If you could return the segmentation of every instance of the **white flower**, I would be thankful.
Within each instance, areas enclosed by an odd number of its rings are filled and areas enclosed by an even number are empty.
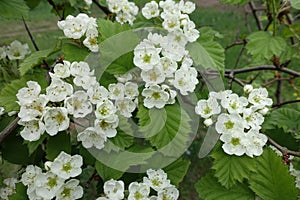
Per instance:
[[[246,150],[246,154],[251,157],[256,156],[260,156],[263,152],[263,147],[266,143],[268,139],[265,135],[258,132],[257,130],[251,129],[246,134],[248,141],[247,139]]]
[[[73,62],[70,67],[70,71],[71,75],[76,77],[77,76],[89,76],[93,75],[94,72],[90,70],[89,64],[86,62],[81,61],[79,62]]]
[[[254,111],[250,108],[247,108],[243,110],[243,119],[245,120],[246,124],[245,128],[249,129],[251,127],[253,129],[258,130],[262,127],[260,125],[264,122],[264,118],[263,115],[258,112]]]
[[[249,84],[246,84],[243,89],[246,94],[248,94],[253,90],[253,86]]]
[[[98,41],[97,37],[86,37],[86,38],[83,42],[84,45],[92,51],[90,52],[98,52],[99,50]]]
[[[39,140],[41,136],[44,132],[46,128],[45,127],[44,123],[39,119],[34,119],[27,121],[22,121],[22,119],[18,121],[18,124],[24,126],[23,130],[20,133],[23,139],[32,142],[30,141],[35,141]]]
[[[213,91],[209,93],[209,96],[214,98],[222,100],[223,99],[228,98],[228,96],[233,92],[230,90],[224,90],[226,91],[213,92]]]
[[[228,110],[229,113],[242,113],[244,109],[248,104],[248,102],[246,98],[244,97],[240,97],[236,94],[231,94],[227,96],[228,97],[221,100],[221,104],[224,108]]]
[[[143,16],[147,19],[149,19],[159,16],[160,13],[159,12],[158,4],[154,1],[152,1],[147,3],[146,3],[144,7],[142,8],[142,12]]]
[[[87,29],[87,26],[89,22],[90,19],[87,14],[81,13],[75,17],[71,15],[68,15],[65,20],[59,21],[57,24],[60,29],[63,30],[64,33],[66,37],[70,38],[77,39],[81,38],[85,33]]]
[[[130,118],[132,116],[132,112],[136,109],[136,105],[132,100],[132,99],[126,97],[122,99],[118,99],[115,101],[115,105],[121,115],[127,118]]]
[[[144,106],[150,109],[151,108],[155,107],[159,109],[164,107],[167,102],[168,102],[169,98],[169,94],[165,91],[158,85],[152,85],[147,88],[145,88],[142,92],[142,96],[144,96],[145,97],[144,102]]]
[[[144,41],[135,47],[134,52],[134,57],[133,61],[136,66],[143,70],[150,70],[160,62],[160,58],[159,54],[161,50],[160,48],[157,48],[152,44],[148,42]]]
[[[27,84],[28,87],[21,88],[16,95],[17,98],[20,105],[28,104],[33,102],[38,96],[40,94],[41,88],[39,84],[37,82],[33,81],[28,81]]]
[[[172,41],[177,43],[178,45],[183,47],[187,44],[188,40],[187,36],[185,35],[181,29],[177,29],[173,31],[168,33],[169,34],[165,37],[169,40],[167,41]]]
[[[213,120],[210,118],[206,118],[208,119],[205,119],[203,123],[204,123],[205,126],[211,126],[213,124]]]
[[[269,112],[269,108],[265,107],[257,112],[261,113],[259,114],[265,115]]]
[[[289,170],[291,175],[295,177],[295,184],[296,188],[300,189],[300,170],[296,170],[293,165],[294,164],[290,163],[290,168]]]
[[[92,86],[87,90],[87,93],[89,97],[89,99],[92,104],[96,104],[102,102],[107,99],[109,94],[108,90],[104,87],[99,85],[100,84],[96,84]]]
[[[188,53],[188,52],[185,48],[185,47],[181,45],[181,44],[176,41],[175,42],[172,36],[168,35],[166,37],[165,35],[163,42],[161,43],[162,51],[162,55],[169,58],[170,59],[177,62],[181,61],[185,55],[186,56]]]
[[[179,192],[177,188],[174,187],[176,186],[169,186],[171,187],[167,187],[162,190],[158,191],[158,195],[157,200],[177,200],[179,196]]]
[[[164,15],[164,20],[162,24],[163,28],[169,32],[176,31],[174,30],[180,29],[180,19],[178,14],[174,14],[168,13]]]
[[[88,148],[90,148],[94,146],[95,148],[100,149],[104,148],[104,143],[105,143],[107,139],[105,134],[102,132],[101,134],[101,131],[97,130],[93,127],[89,127],[82,132],[77,135],[77,140],[82,142],[83,147]]]
[[[244,126],[243,125],[243,120],[240,115],[234,114],[228,115],[230,114],[228,114],[223,113],[219,115],[215,126],[217,132],[221,134],[222,133],[229,133],[243,131]]]
[[[116,128],[118,127],[119,121],[118,115],[112,114],[114,115],[110,115],[112,116],[106,119],[96,119],[94,123],[94,126],[97,131],[99,131],[99,134],[104,134],[106,137],[111,138],[116,136],[117,132]]]
[[[79,184],[79,180],[73,179],[72,179],[68,181],[57,191],[56,196],[56,200],[73,200],[81,198],[83,195],[83,189]]]
[[[195,3],[188,1],[185,2],[182,0],[179,2],[179,7],[182,12],[187,14],[191,14],[195,9],[196,7]]]
[[[137,97],[139,95],[138,86],[136,83],[130,82],[126,82],[125,85],[125,89],[124,93],[127,98],[133,99]]]
[[[148,177],[144,177],[143,180],[143,182],[156,191],[159,191],[167,187],[171,186],[170,182],[171,181],[167,179],[167,174],[161,169],[156,170],[150,169],[148,169],[147,172]]]
[[[9,200],[9,196],[15,193],[16,193],[16,188],[15,184],[19,181],[15,178],[7,178],[3,180],[3,185],[4,183],[5,187],[0,188],[0,195],[1,199],[5,200]]]
[[[174,61],[166,57],[162,57],[160,60],[161,67],[164,73],[165,77],[173,77],[175,72],[176,71],[178,67],[177,62]]]
[[[4,107],[0,107],[0,116],[4,114],[5,112],[5,108]]]
[[[169,98],[167,102],[167,104],[173,104],[175,103],[175,99],[177,95],[177,92],[176,91],[171,89],[168,85],[163,84],[161,87],[163,91],[167,92],[169,94]]]
[[[155,33],[150,32],[147,37],[148,41],[154,45],[155,47],[159,47],[160,45],[164,40],[164,38],[161,34]]]
[[[146,84],[146,87],[150,85],[160,84],[160,83],[164,82],[165,78],[164,73],[161,68],[162,67],[156,66],[155,65],[152,69],[145,71],[144,69],[141,73],[141,76],[143,80]]]
[[[128,81],[132,80],[133,77],[131,73],[129,72],[128,72],[124,74],[118,74],[114,75],[115,77],[118,81],[119,82],[124,83]]]
[[[122,200],[124,197],[124,182],[120,180],[118,181],[112,179],[110,180],[105,182],[103,188],[104,188],[104,192],[108,199],[118,200]]]
[[[76,91],[71,97],[66,98],[64,103],[67,109],[68,109],[68,113],[72,114],[75,118],[82,118],[86,116],[87,114],[91,113],[93,108],[91,103],[90,103],[88,99],[88,95],[85,91],[79,90],[80,91]]]
[[[92,0],[84,0],[84,1],[89,7],[92,3]]]
[[[23,44],[20,42],[16,40],[15,40],[7,47],[7,51],[6,53],[9,59],[12,60],[24,59],[26,55],[30,54],[32,52],[29,49],[28,44]]]
[[[70,96],[73,92],[73,88],[71,84],[65,82],[58,78],[52,77],[52,81],[50,85],[46,88],[46,94],[48,98],[51,102],[59,102],[65,100],[67,96]]]
[[[6,52],[6,47],[0,47],[0,60],[1,60],[7,57],[5,56],[7,55]]]
[[[199,82],[197,78],[197,72],[195,68],[191,67],[187,67],[183,68],[183,67],[181,68],[175,72],[175,76],[173,84],[175,88],[179,89],[181,94],[184,95],[188,95],[188,92],[194,92],[196,85]]]
[[[121,83],[111,83],[113,84],[109,84],[108,89],[110,93],[109,96],[109,98],[114,100],[118,99],[122,99],[124,97],[125,89],[125,85]]]
[[[50,164],[51,172],[55,174],[59,177],[64,179],[68,179],[71,177],[75,177],[81,174],[82,170],[81,171],[81,167],[83,163],[82,157],[80,155],[76,155],[72,156],[62,151],[54,160],[51,164],[51,166]]]
[[[266,88],[256,88],[251,91],[248,98],[249,103],[252,103],[257,109],[261,109],[265,107],[266,106],[271,106],[273,102],[272,99],[268,98],[268,90],[267,92]]]
[[[109,118],[114,114],[115,114],[117,110],[113,103],[109,100],[105,100],[102,102],[98,103],[95,111],[96,118],[101,119],[105,119]]]
[[[219,114],[221,112],[221,108],[218,103],[216,99],[212,97],[210,97],[206,100],[204,100],[202,99],[197,102],[197,106],[195,108],[195,112],[203,118],[208,118],[215,114]]]
[[[63,179],[59,177],[55,174],[49,171],[49,172],[37,174],[34,180],[35,191],[37,195],[42,197],[46,199],[50,199],[54,198],[58,190],[62,187],[64,183],[64,179]]]
[[[80,86],[84,89],[87,90],[94,85],[98,84],[97,83],[96,77],[94,76],[76,76],[73,80],[73,81],[76,86]]]
[[[186,36],[189,42],[193,42],[197,40],[199,37],[199,32],[196,28],[195,30],[195,25],[193,21],[186,21],[188,22],[184,23],[183,28],[184,35]]]
[[[225,133],[221,135],[220,140],[225,143],[222,146],[224,152],[230,155],[235,155],[239,156],[243,155],[246,151],[247,137],[243,130],[242,132],[241,130],[239,131],[234,131],[230,133]]]
[[[42,173],[42,169],[37,166],[32,165],[28,165],[26,168],[25,172],[23,173],[21,177],[21,181],[25,186],[32,185],[34,183],[34,179],[37,175]]]
[[[17,114],[19,112],[17,111],[11,111],[6,114],[10,117]]]
[[[69,77],[71,73],[70,74],[70,69],[71,63],[68,61],[63,61],[63,63],[58,63],[54,66],[53,70],[56,77],[61,78],[65,78]]]
[[[57,134],[60,131],[66,130],[69,126],[70,120],[68,117],[68,112],[66,108],[60,107],[47,107],[43,118],[45,124],[46,130],[47,133],[52,136]]]
[[[33,100],[31,103],[25,104],[22,105],[18,114],[22,121],[30,121],[36,118],[36,117],[40,117],[43,115],[44,111],[44,109],[49,100],[48,99],[45,95],[40,95],[40,96]]]
[[[143,183],[132,182],[129,186],[129,193],[128,200],[148,200],[148,197],[150,193],[150,188],[147,184]]]
[[[118,1],[112,0],[108,0],[105,2],[107,2],[109,10],[114,13],[116,13],[120,12],[122,8],[126,2],[125,0],[121,0],[117,2]]]

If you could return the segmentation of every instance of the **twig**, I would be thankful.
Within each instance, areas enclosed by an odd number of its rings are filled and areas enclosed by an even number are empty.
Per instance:
[[[0,145],[6,137],[13,131],[18,127],[18,124],[17,124],[20,119],[19,117],[18,117],[14,119],[5,129],[1,131],[0,136]]]
[[[276,104],[272,105],[272,108],[275,108],[280,107],[284,105],[295,103],[300,103],[300,99],[295,99],[297,100],[292,100],[286,101]]]
[[[282,85],[283,83],[281,79],[280,81],[280,74],[278,74],[279,78],[279,80],[278,80],[275,94],[277,102],[277,104],[280,104],[281,102],[281,97]]]
[[[240,45],[245,45],[246,44],[246,40],[242,40],[244,41],[237,41],[232,44],[229,45],[225,47],[225,50],[227,50],[235,46]]]
[[[101,9],[106,15],[110,15],[111,13],[108,8],[105,7],[100,5],[98,1],[96,0],[92,0],[94,4],[95,3],[97,6],[97,7]]]
[[[52,6],[56,13],[62,21],[63,18],[64,20],[64,17],[60,15],[60,14],[54,1],[52,0],[48,0],[48,3]]]
[[[298,152],[290,150],[285,147],[283,147],[277,143],[272,139],[268,136],[267,135],[269,143],[273,145],[276,148],[284,155],[291,155],[295,156],[300,157],[300,152]]]
[[[223,75],[226,77],[224,78],[228,78],[232,80],[230,83],[231,85],[233,80],[235,82],[237,83],[241,86],[243,87],[245,84],[239,79],[233,76],[231,76],[228,74]]]
[[[263,26],[259,19],[259,16],[257,14],[257,10],[255,5],[252,0],[251,2],[250,0],[249,5],[251,10],[254,17],[259,30],[262,30],[263,28]]]

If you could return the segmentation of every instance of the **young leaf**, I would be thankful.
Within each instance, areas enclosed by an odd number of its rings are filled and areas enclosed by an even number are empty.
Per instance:
[[[27,193],[26,188],[23,184],[19,182],[20,183],[16,183],[16,193],[13,194],[9,196],[9,200],[25,200],[29,199],[27,197]]]
[[[34,67],[35,66],[41,63],[42,60],[46,58],[50,55],[56,52],[57,50],[52,49],[48,49],[46,50],[42,50],[34,52],[28,57],[20,64],[19,69],[21,76],[25,75],[27,71],[28,71]]]
[[[261,199],[268,200],[296,199],[298,195],[298,190],[295,186],[295,179],[289,172],[288,166],[284,165],[280,157],[278,157],[274,151],[269,148],[264,148],[264,152],[261,156],[257,158],[257,171],[251,176],[249,181],[250,187]]]
[[[212,69],[217,70],[223,74],[225,65],[224,64],[225,59],[224,48],[218,43],[214,41],[202,41],[200,40],[199,42],[189,43],[186,47],[190,54],[194,62],[194,66],[199,69],[201,70],[201,66],[205,68],[206,69]]]
[[[168,178],[171,182],[173,184],[177,187],[178,187],[180,182],[182,181],[188,170],[191,163],[189,160],[186,160],[182,158],[179,158],[179,159],[169,165],[163,169],[168,175]]]
[[[251,172],[255,171],[256,167],[255,159],[251,158],[247,156],[240,156],[229,155],[225,153],[221,147],[218,147],[217,150],[212,153],[212,156],[214,159],[212,168],[216,170],[215,175],[218,179],[222,186],[226,188],[230,188],[235,185],[238,182],[242,183],[244,179],[249,179],[250,173]]]
[[[246,186],[242,184],[237,185],[231,188],[232,189],[227,189],[221,185],[211,172],[202,177],[196,184],[195,187],[198,193],[200,198],[204,200],[254,200],[255,198],[255,194]]]
[[[271,35],[267,32],[262,31],[258,31],[253,33],[247,37],[248,41],[246,48],[251,55],[255,58],[260,59],[264,59],[264,58],[268,60],[272,58],[274,56],[280,56],[280,54],[284,51],[285,51],[286,44],[285,40],[281,37],[277,36],[273,36]]]
[[[107,180],[113,179],[117,180],[122,177],[123,173],[123,172],[117,170],[109,167],[105,165],[99,161],[96,161],[95,166],[95,167],[97,171],[97,172],[104,181],[109,181]]]
[[[1,0],[0,3],[0,16],[1,18],[12,19],[22,19],[22,17],[27,18],[28,18],[29,8],[26,4],[24,0]]]
[[[47,141],[46,148],[46,158],[51,161],[52,161],[58,156],[61,151],[63,151],[67,153],[71,153],[71,145],[70,136],[68,133],[64,132],[59,132],[57,135],[49,137],[49,140]]]

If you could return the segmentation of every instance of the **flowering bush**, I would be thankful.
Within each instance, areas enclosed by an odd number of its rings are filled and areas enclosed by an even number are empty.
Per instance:
[[[221,0],[225,3],[243,5],[248,3],[253,12],[259,29],[224,49],[217,41],[222,36],[211,28],[196,24],[196,3],[180,0],[150,1],[144,4],[138,1],[119,0],[91,1],[48,1],[59,18],[57,25],[64,35],[53,49],[39,50],[26,23],[26,15],[29,11],[25,1],[4,1],[9,5],[21,5],[15,10],[11,9],[16,15],[12,16],[0,11],[0,16],[8,18],[22,18],[27,31],[37,51],[32,53],[27,44],[16,41],[0,48],[1,81],[2,87],[0,94],[0,117],[2,121],[0,139],[2,164],[0,168],[0,199],[50,199],[143,200],[189,199],[184,190],[187,181],[183,181],[186,176],[194,176],[197,180],[192,183],[200,199],[297,199],[299,194],[299,124],[300,114],[298,100],[284,99],[290,96],[283,94],[285,87],[298,91],[297,84],[293,82],[300,74],[293,64],[300,61],[298,27],[290,18],[293,13],[290,9],[300,9],[296,1],[284,1],[264,0],[269,22],[260,21],[255,5],[251,0]],[[194,151],[201,140],[201,147],[197,159],[208,157],[204,176],[197,173],[190,175]],[[226,66],[225,51],[237,45],[243,45],[234,68]],[[102,18],[92,17],[91,7],[94,3],[106,16]],[[249,66],[237,66],[244,49],[248,54]],[[275,78],[271,80],[270,75],[245,76],[246,72],[263,71],[267,74],[272,71]],[[230,79],[225,89],[223,78]],[[290,86],[282,85],[287,80]],[[277,86],[271,87],[275,81]]]

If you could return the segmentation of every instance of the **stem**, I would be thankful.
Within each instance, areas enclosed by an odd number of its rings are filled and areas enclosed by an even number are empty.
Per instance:
[[[282,151],[280,152],[284,155],[291,155],[295,156],[300,157],[300,152],[293,151],[288,149],[285,147],[283,147],[277,143],[272,139],[268,136],[266,135],[268,138],[269,143],[271,144],[280,151]]]
[[[272,108],[275,108],[280,107],[284,105],[295,103],[300,103],[300,100],[298,99],[296,100],[291,100],[287,101],[272,105]]]
[[[6,137],[13,131],[18,127],[18,124],[17,124],[20,119],[19,117],[18,117],[14,119],[5,129],[1,131],[0,136],[0,145]]]
[[[259,21],[259,16],[257,14],[257,10],[254,3],[252,2],[254,1],[250,1],[249,4],[251,10],[254,17],[259,30],[262,30],[263,28],[263,26],[260,20]]]
[[[271,5],[272,3],[272,12],[273,18],[272,16],[273,20],[273,36],[276,36],[277,32],[277,15],[276,4],[275,0],[272,0]]]

